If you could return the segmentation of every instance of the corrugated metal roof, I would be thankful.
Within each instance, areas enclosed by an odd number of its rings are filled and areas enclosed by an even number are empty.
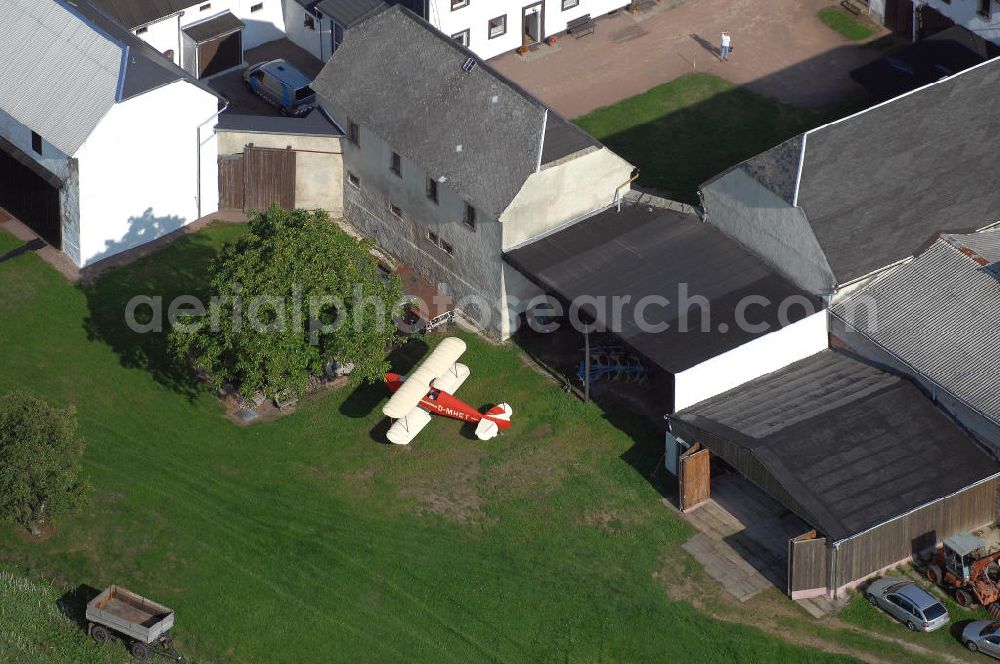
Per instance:
[[[973,234],[943,236],[911,263],[899,269],[835,307],[834,312],[921,372],[939,383],[973,406],[994,419],[1000,419],[1000,391],[997,387],[1000,366],[1000,280],[989,268],[1000,256],[1000,231],[985,231]]]
[[[63,4],[49,0],[3,0],[0,4],[0,59],[5,73],[0,79],[0,107],[15,119],[41,135],[50,143],[68,155],[74,154],[115,102],[123,63],[123,49],[75,15]]]

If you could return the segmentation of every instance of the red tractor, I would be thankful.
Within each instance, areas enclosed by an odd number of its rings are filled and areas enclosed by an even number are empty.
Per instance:
[[[963,532],[945,540],[942,547],[938,548],[926,570],[927,578],[934,583],[954,590],[956,602],[963,607],[971,607],[977,602],[985,607],[989,607],[990,613],[1000,612],[1000,605],[993,605],[1000,597],[1000,550],[988,553],[986,544],[982,539],[967,532]]]

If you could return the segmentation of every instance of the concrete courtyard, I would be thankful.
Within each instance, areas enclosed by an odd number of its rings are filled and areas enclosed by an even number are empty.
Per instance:
[[[691,0],[668,8],[650,1],[636,17],[624,12],[598,19],[595,34],[578,38],[561,34],[555,47],[543,45],[525,57],[510,52],[489,63],[568,118],[574,118],[642,92],[683,75],[696,72],[714,74],[754,91],[803,108],[817,108],[836,102],[862,89],[849,78],[849,71],[881,56],[879,49],[846,39],[816,18],[821,9],[836,4],[830,0]],[[723,29],[732,33],[734,52],[726,63],[718,59],[718,42]]]

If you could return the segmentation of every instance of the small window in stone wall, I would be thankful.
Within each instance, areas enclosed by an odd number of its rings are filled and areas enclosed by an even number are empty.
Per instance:
[[[390,213],[398,219],[403,220],[403,213],[402,209],[398,206],[394,204],[390,203]]]
[[[440,246],[443,251],[450,256],[453,256],[454,252],[453,246],[448,242],[442,239],[440,241]]]
[[[432,178],[427,178],[426,189],[426,197],[437,205],[439,202],[438,187],[438,182]]]
[[[438,235],[432,231],[428,230],[427,233],[427,238],[433,245],[438,245],[439,241]]]
[[[348,172],[348,180],[351,185],[356,188],[360,189],[360,178],[352,172]]]
[[[31,132],[31,142],[32,150],[41,156],[43,152],[43,143],[42,138],[37,132]]]
[[[475,230],[476,226],[476,208],[468,203],[465,203],[465,208],[463,221],[468,228]]]

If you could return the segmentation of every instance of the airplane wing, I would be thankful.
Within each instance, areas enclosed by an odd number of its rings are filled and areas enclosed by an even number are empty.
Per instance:
[[[429,356],[408,376],[403,384],[393,395],[383,408],[383,412],[388,418],[399,419],[404,417],[413,410],[430,389],[431,382],[448,371],[451,367],[466,350],[466,343],[459,338],[449,337],[441,342]]]
[[[431,415],[426,411],[418,407],[414,407],[407,415],[396,420],[389,429],[387,433],[387,440],[394,444],[401,445],[408,445],[413,439],[431,420]]]

